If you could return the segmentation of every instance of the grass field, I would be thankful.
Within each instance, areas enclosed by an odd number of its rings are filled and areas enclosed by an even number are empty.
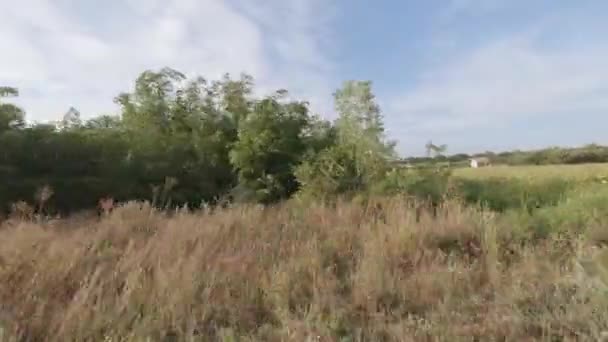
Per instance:
[[[306,204],[293,200],[271,208],[241,206],[213,211],[163,213],[141,203],[127,203],[105,218],[85,217],[40,222],[12,219],[0,225],[0,341],[431,341],[597,341],[608,328],[607,266],[598,247],[608,243],[608,186],[582,184],[573,188],[555,182],[543,183],[543,177],[554,176],[582,180],[605,174],[607,165],[580,166],[506,167],[456,170],[457,175],[475,182],[465,184],[465,194],[491,202],[502,211],[492,211],[457,200],[444,201],[435,214],[414,202],[398,197],[332,205]],[[542,204],[529,212],[519,207],[520,192]],[[491,182],[492,176],[534,179],[530,182]]]
[[[225,341],[466,341],[472,340],[543,341],[595,341],[608,326],[608,298],[577,265],[580,258],[590,255],[598,240],[587,237],[553,237],[538,241],[521,240],[520,229],[496,215],[451,203],[441,208],[437,219],[424,214],[416,223],[416,211],[406,202],[394,198],[366,207],[345,203],[336,207],[302,206],[294,203],[263,210],[245,207],[198,214],[178,213],[170,217],[138,204],[129,204],[102,220],[70,220],[44,223],[16,222],[0,231],[0,321],[6,335],[29,341]],[[608,221],[606,217],[589,222],[588,230],[600,232]]]
[[[454,170],[454,174],[461,177],[472,178],[509,177],[538,179],[539,178],[549,178],[553,177],[560,178],[579,180],[600,179],[604,179],[608,180],[608,164],[576,164],[574,165],[552,165],[530,166],[498,166],[484,167],[475,169],[471,168],[458,168]]]

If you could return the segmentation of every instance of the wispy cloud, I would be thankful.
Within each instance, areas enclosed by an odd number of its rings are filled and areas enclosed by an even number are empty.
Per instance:
[[[421,152],[427,139],[443,140],[452,150],[502,148],[527,143],[551,144],[562,141],[567,132],[570,143],[598,140],[597,125],[578,125],[559,123],[570,116],[586,122],[600,122],[608,109],[608,70],[605,66],[608,56],[608,25],[604,17],[608,4],[600,0],[582,2],[473,0],[449,0],[441,6],[407,2],[403,5],[387,4],[367,17],[367,6],[355,6],[345,0],[110,0],[103,2],[68,0],[0,0],[0,84],[20,87],[22,96],[18,101],[33,120],[57,119],[69,106],[77,106],[86,116],[117,110],[111,99],[120,92],[129,90],[138,74],[145,69],[171,66],[186,73],[215,78],[226,72],[252,74],[256,79],[259,91],[265,93],[281,88],[287,88],[295,98],[310,100],[314,110],[331,118],[333,111],[331,95],[341,80],[367,75],[373,82],[386,117],[386,126],[390,137],[399,140],[402,151]],[[382,27],[393,30],[403,29],[403,34],[382,35],[380,29],[371,34],[354,30],[357,25],[344,25],[351,15],[358,20],[369,20],[360,30]],[[403,9],[403,24],[386,25],[382,8]],[[500,134],[500,146],[489,146],[489,141]],[[483,131],[487,138],[470,135],[471,130]],[[523,131],[531,132],[529,138],[517,140]],[[421,25],[419,36],[411,36],[418,28],[411,25]],[[536,126],[525,130],[527,122]]]
[[[593,36],[598,26],[581,24],[582,31],[589,34],[581,37],[581,29],[562,36],[558,44],[551,40],[562,25],[567,27],[573,23],[566,16],[552,16],[519,32],[512,32],[475,46],[461,47],[458,53],[422,73],[415,87],[396,96],[390,102],[390,124],[395,135],[406,137],[401,144],[404,150],[412,148],[405,145],[409,142],[432,138],[439,139],[447,137],[457,149],[471,146],[471,131],[488,129],[498,131],[500,127],[528,121],[537,123],[545,119],[548,125],[555,125],[553,118],[566,114],[579,115],[581,119],[591,120],[608,111],[608,70],[605,66],[608,55],[608,44]],[[512,132],[513,138],[503,142],[503,147],[516,145],[518,132]],[[477,141],[477,149],[489,148],[483,141]],[[579,132],[579,144],[585,138],[583,132]],[[564,134],[568,132],[568,127],[561,127]],[[560,140],[555,136],[553,141]]]
[[[253,75],[262,88],[269,91],[278,87],[285,87],[302,96],[319,94],[332,83],[331,74],[332,62],[322,47],[324,43],[320,30],[331,30],[323,17],[314,15],[322,10],[320,1],[268,1],[261,11],[254,13],[240,3],[226,0],[176,0],[165,2],[150,0],[109,1],[103,5],[86,2],[39,0],[25,0],[8,4],[8,0],[0,0],[0,43],[3,51],[0,55],[0,83],[20,87],[22,95],[18,102],[26,108],[30,119],[39,120],[55,119],[70,106],[75,106],[87,115],[116,110],[111,98],[121,92],[129,89],[137,74],[146,69],[170,66],[185,72],[215,78],[226,72],[235,74],[246,72]],[[276,53],[269,53],[268,48],[275,44]]]
[[[510,40],[489,45],[473,52],[461,60],[428,73],[421,80],[419,88],[395,101],[395,109],[409,116],[420,118],[417,125],[420,129],[437,130],[468,127],[486,123],[512,119],[519,116],[542,115],[563,111],[608,109],[608,99],[604,96],[608,90],[605,81],[608,76],[608,69],[603,67],[608,56],[608,49],[598,47],[576,52],[549,52],[538,50],[528,41]]]
[[[273,72],[269,74],[260,88],[264,91],[285,87],[297,98],[310,101],[314,110],[326,116],[331,116],[333,111],[331,101],[331,95],[336,83],[336,72],[334,63],[335,47],[332,26],[337,10],[337,6],[334,0],[269,0],[261,3],[244,0],[235,0],[234,5],[239,10],[250,20],[263,29],[266,35],[264,50],[268,59],[273,61]]]

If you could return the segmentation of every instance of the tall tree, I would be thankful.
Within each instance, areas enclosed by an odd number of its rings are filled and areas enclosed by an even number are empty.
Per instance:
[[[379,106],[375,101],[375,97],[372,92],[371,87],[371,81],[351,81],[344,82],[342,88],[337,90],[334,94],[335,107],[340,116],[338,122],[343,128],[341,129],[356,130],[362,130],[371,135],[381,138],[384,132],[382,117]],[[359,133],[357,132],[348,132],[351,133]]]
[[[135,83],[135,89],[133,93],[122,93],[115,100],[122,108],[122,114],[125,125],[131,130],[145,130],[148,134],[155,133],[165,133],[169,126],[171,101],[175,99],[179,84],[185,80],[185,75],[178,71],[170,68],[164,68],[159,71],[146,70],[137,79]]]
[[[371,81],[349,81],[344,83],[343,87],[334,93],[335,106],[339,116],[336,122],[336,129],[337,139],[335,144],[315,155],[310,156],[296,172],[298,179],[304,186],[304,192],[309,192],[316,196],[321,195],[325,192],[337,194],[346,192],[366,190],[384,175],[388,166],[388,159],[394,155],[394,145],[385,141],[382,115],[371,89]]]
[[[239,79],[235,80],[231,78],[230,74],[225,74],[222,80],[218,81],[213,84],[213,89],[219,96],[219,100],[220,108],[228,113],[232,118],[238,127],[239,122],[246,117],[251,110],[252,101],[250,98],[254,84],[253,77],[245,73],[241,74]]]

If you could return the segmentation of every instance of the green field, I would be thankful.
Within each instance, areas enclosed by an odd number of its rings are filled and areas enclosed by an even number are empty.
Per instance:
[[[477,178],[510,177],[533,179],[560,178],[578,180],[597,180],[608,179],[608,163],[603,164],[588,164],[566,165],[545,165],[537,166],[533,165],[519,166],[495,166],[479,168],[460,168],[454,169],[454,175],[459,177],[470,178]]]

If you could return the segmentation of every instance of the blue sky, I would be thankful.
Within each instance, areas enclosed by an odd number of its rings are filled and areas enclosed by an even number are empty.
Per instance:
[[[526,0],[377,0],[168,0],[23,0],[19,2],[0,0],[0,84],[20,87],[21,97],[14,101],[26,109],[29,119],[36,121],[56,120],[72,105],[86,116],[118,111],[111,99],[121,91],[129,90],[135,77],[145,69],[166,66],[213,79],[226,72],[247,72],[255,77],[261,94],[285,87],[295,96],[308,99],[315,111],[328,118],[335,118],[331,94],[345,79],[372,79],[375,92],[384,114],[389,138],[397,140],[402,155],[422,154],[427,140],[448,145],[451,153],[608,142],[608,19],[608,1]]]

